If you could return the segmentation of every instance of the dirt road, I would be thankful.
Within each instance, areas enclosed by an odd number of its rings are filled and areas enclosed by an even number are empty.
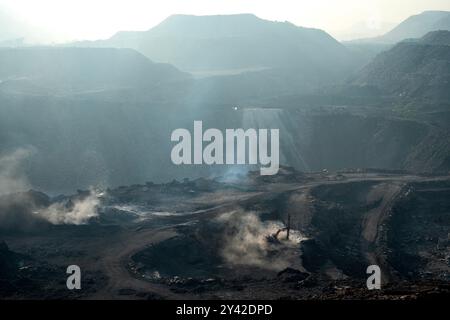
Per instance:
[[[178,297],[166,288],[132,276],[127,268],[128,262],[132,255],[148,246],[170,238],[177,234],[172,228],[164,228],[162,229],[148,229],[137,231],[132,231],[124,232],[119,238],[108,243],[105,248],[101,251],[101,256],[96,264],[96,268],[104,272],[108,279],[108,284],[93,295],[88,297],[90,299],[136,299],[136,295],[120,295],[118,290],[125,289],[131,289],[137,292],[152,293],[165,298],[175,299]]]

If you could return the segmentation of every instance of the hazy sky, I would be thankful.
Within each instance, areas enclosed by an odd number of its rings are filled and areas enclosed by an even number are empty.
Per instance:
[[[253,13],[262,18],[281,21],[287,20],[299,26],[313,27],[323,29],[339,39],[364,36],[371,36],[383,33],[393,26],[411,15],[427,10],[450,10],[450,0],[312,0],[308,1],[304,0],[162,0],[158,1],[150,0],[0,0],[0,4],[9,9],[16,17],[38,28],[42,28],[58,35],[60,39],[91,39],[106,38],[120,30],[146,30],[157,24],[169,15],[178,13],[203,15],[214,14]]]

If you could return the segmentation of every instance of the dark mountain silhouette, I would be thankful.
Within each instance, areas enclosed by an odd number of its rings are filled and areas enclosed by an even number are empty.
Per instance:
[[[427,34],[425,36],[418,40],[418,42],[423,44],[438,45],[450,45],[450,32],[445,30],[437,30],[439,31],[434,31]]]
[[[378,37],[354,40],[350,43],[366,42],[387,43],[393,44],[409,38],[419,38],[432,31],[443,30],[450,30],[450,11],[424,11],[424,12],[409,17],[387,33]]]
[[[446,11],[426,11],[420,14],[411,16],[402,22],[386,34],[376,37],[352,40],[343,42],[344,45],[353,53],[354,57],[362,66],[368,63],[379,53],[383,51],[388,50],[394,45],[399,42],[408,39],[420,38],[431,31],[446,30],[450,30],[450,12]]]
[[[141,32],[120,32],[108,40],[92,42],[85,42],[76,44],[83,46],[124,47],[136,49],[154,61],[170,63],[185,71],[227,70],[233,69],[250,70],[266,68],[289,67],[297,70],[328,69],[331,73],[349,63],[347,49],[323,30],[298,27],[288,22],[275,22],[264,20],[250,14],[234,15],[202,16],[176,15],[171,16],[155,27],[147,31]]]
[[[195,79],[169,65],[154,63],[142,54],[132,49],[102,48],[21,48],[0,50],[0,149],[7,153],[19,148],[32,148],[32,153],[23,165],[27,168],[27,177],[32,187],[58,193],[91,186],[115,186],[148,181],[165,181],[175,178],[207,176],[226,173],[229,167],[174,166],[170,160],[171,147],[170,136],[175,128],[191,128],[194,120],[202,119],[206,127],[223,129],[244,127],[279,128],[283,135],[281,146],[281,162],[306,171],[312,170],[374,167],[431,172],[448,169],[446,137],[438,130],[431,129],[422,119],[398,119],[369,106],[366,99],[361,99],[360,108],[353,112],[331,96],[316,108],[293,96],[291,105],[286,103],[281,98],[314,90],[341,74],[343,80],[347,74],[339,62],[339,53],[348,52],[337,43],[326,41],[337,46],[338,55],[333,64],[333,53],[318,47],[315,41],[305,39],[291,46],[299,50],[305,42],[323,55],[295,51],[306,56],[309,61],[283,65],[283,59],[265,60],[274,63],[269,69],[232,75]],[[416,69],[426,62],[414,83],[423,83],[422,75],[430,68],[429,82],[422,88],[442,91],[448,46],[424,43],[445,42],[445,35],[435,34],[420,40],[404,42],[398,45],[403,50],[398,58],[390,50],[385,58],[379,57],[354,80],[353,85],[375,88],[387,96],[396,97],[405,90],[401,87],[416,76]],[[242,31],[223,22],[225,26],[216,32],[226,38]],[[262,21],[261,26],[274,25],[281,29],[304,30],[289,24]],[[211,33],[200,24],[190,31],[183,29],[186,34],[196,29],[203,39]],[[168,27],[163,24],[157,34],[169,33],[178,26],[169,20]],[[389,72],[395,72],[385,80],[376,78]],[[243,16],[251,21],[259,20],[252,16]],[[172,19],[183,22],[186,17]],[[389,83],[398,76],[398,83]],[[262,52],[263,59],[271,58]],[[414,57],[423,51],[423,57]],[[392,63],[389,58],[392,54],[395,58]],[[248,27],[254,37],[254,29]]]
[[[380,42],[395,43],[410,38],[418,38],[423,36],[430,31],[443,30],[450,30],[450,12],[446,11],[426,11],[420,14],[411,16],[383,36],[373,39]]]
[[[425,100],[429,103],[435,103],[439,102],[448,104],[450,97],[450,45],[450,31],[431,32],[420,39],[401,42],[388,51],[381,53],[368,65],[362,70],[353,82],[355,85],[373,87],[379,90],[382,94],[396,97],[405,98],[413,101],[417,99]]]
[[[359,61],[341,44],[322,30],[298,27],[288,22],[274,22],[261,19],[251,14],[203,16],[176,15],[171,16],[155,27],[147,31],[139,32],[120,32],[108,40],[76,43],[75,46],[97,47],[133,48],[155,61],[169,63],[180,69],[193,73],[198,78],[209,78],[196,82],[191,95],[203,100],[208,99],[215,101],[247,99],[261,98],[261,96],[274,96],[301,92],[306,93],[323,86],[341,82],[353,70],[360,65]]]
[[[23,90],[27,88],[36,90],[44,88],[52,91],[58,89],[75,90],[92,90],[118,88],[148,88],[172,81],[177,81],[190,77],[172,66],[165,64],[155,64],[141,54],[131,49],[109,49],[34,47],[26,48],[6,48],[0,49],[0,89],[8,91],[8,89]]]

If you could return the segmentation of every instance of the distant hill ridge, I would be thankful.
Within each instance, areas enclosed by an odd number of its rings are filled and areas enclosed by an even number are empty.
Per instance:
[[[376,43],[391,43],[393,44],[409,38],[419,38],[432,31],[443,30],[450,30],[450,11],[425,11],[419,14],[410,16],[390,31],[383,35],[378,37],[361,39],[354,40],[349,42]]]
[[[206,16],[188,15],[172,15],[167,18],[156,26],[146,31],[138,32],[129,31],[119,32],[110,39],[112,39],[123,34],[136,33],[150,33],[154,36],[169,35],[178,35],[209,38],[212,37],[225,37],[242,36],[274,31],[278,28],[281,32],[285,28],[298,29],[302,29],[311,31],[315,30],[318,34],[327,35],[324,31],[317,29],[300,27],[286,21],[282,22],[265,20],[258,17],[253,14],[235,14],[233,15],[210,15]]]
[[[450,45],[450,31],[444,30],[437,30],[439,31],[434,31],[427,34],[419,40],[419,42],[424,44],[439,45]]]
[[[135,32],[131,31],[119,32],[110,39],[91,42],[82,42],[75,44],[78,46],[134,48],[154,61],[170,63],[184,71],[265,68],[273,68],[284,67],[304,69],[309,69],[313,68],[334,70],[339,69],[350,62],[347,50],[344,46],[324,31],[317,29],[299,27],[289,22],[277,22],[264,20],[251,14],[200,16],[182,15],[171,16],[150,30]]]
[[[448,104],[450,97],[450,31],[438,31],[431,32],[419,39],[400,42],[391,49],[381,53],[359,73],[353,83],[357,85],[375,87],[384,94],[415,99],[420,99],[428,103],[435,102],[440,102]]]
[[[37,85],[52,87],[64,85],[90,89],[94,89],[98,86],[140,87],[153,85],[158,83],[182,79],[189,76],[170,65],[154,63],[141,54],[131,49],[97,48],[72,48],[50,47],[25,47],[23,48],[0,48],[0,78],[4,86],[10,82],[25,81],[32,82]]]

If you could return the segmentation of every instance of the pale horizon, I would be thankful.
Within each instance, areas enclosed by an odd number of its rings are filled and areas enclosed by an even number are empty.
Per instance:
[[[322,29],[340,41],[382,35],[410,16],[431,10],[450,11],[450,2],[446,0],[434,0],[426,2],[415,0],[410,1],[400,0],[393,3],[387,0],[368,1],[346,0],[342,1],[318,0],[313,2],[285,0],[277,1],[256,0],[242,1],[230,0],[226,1],[196,0],[191,1],[171,0],[162,2],[135,0],[120,0],[116,1],[98,0],[94,1],[80,0],[43,0],[39,1],[25,0],[0,0],[0,9],[21,23],[26,24],[28,29],[34,30],[40,36],[34,36],[37,41],[61,42],[77,40],[92,40],[109,38],[117,32],[125,30],[140,31],[151,29],[169,16],[176,14],[199,15],[223,15],[245,13],[251,13],[263,19],[275,21],[288,21],[298,26]]]

